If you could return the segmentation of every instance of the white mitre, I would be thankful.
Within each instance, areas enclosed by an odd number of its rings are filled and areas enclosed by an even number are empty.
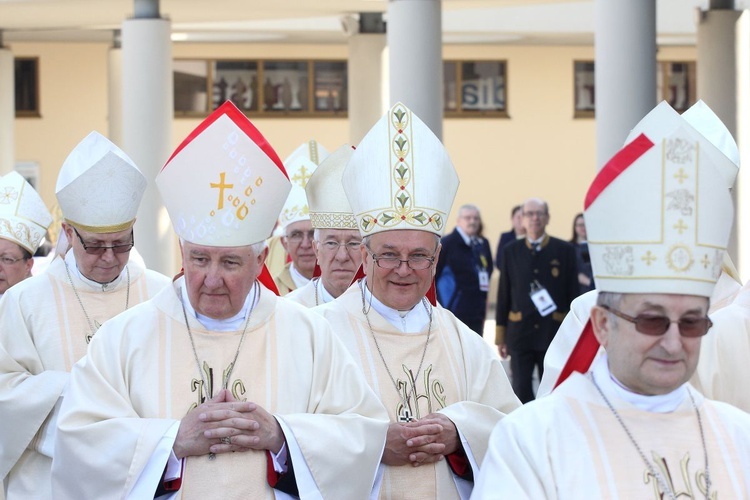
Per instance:
[[[426,125],[402,103],[397,103],[376,123],[363,139],[352,156],[343,174],[344,190],[350,203],[362,237],[384,231],[404,229],[428,231],[441,236],[445,229],[445,224],[458,188],[458,176],[442,143]]]
[[[733,207],[726,174],[736,169],[736,165],[690,124],[667,105],[660,104],[644,120],[643,132],[622,148],[598,173],[586,196],[584,214],[594,275],[598,290],[619,293],[671,293],[710,297],[719,275],[733,220]]]
[[[346,195],[343,190],[342,177],[346,166],[354,153],[354,149],[351,145],[345,144],[329,155],[319,166],[309,180],[305,189],[309,206],[309,214],[313,228],[328,229],[357,229],[357,223]]]
[[[280,221],[283,228],[295,222],[306,220],[310,220],[310,213],[305,188],[309,180],[320,164],[328,155],[328,151],[315,140],[309,140],[298,147],[285,159],[284,165],[293,186],[281,212]]]
[[[282,163],[270,144],[235,105],[227,101],[206,118],[177,148],[156,178],[156,183],[173,224],[175,231],[180,238],[195,244],[218,247],[248,246],[269,238],[291,185]]]
[[[53,219],[42,199],[29,183],[18,173],[14,171],[0,177],[0,238],[14,242],[28,251],[33,255],[41,243]]]
[[[56,194],[64,219],[77,228],[96,233],[111,233],[126,230],[134,224],[139,205],[147,185],[147,181],[131,159],[119,148],[100,133],[93,131],[74,148],[64,162],[59,173],[56,186]]]

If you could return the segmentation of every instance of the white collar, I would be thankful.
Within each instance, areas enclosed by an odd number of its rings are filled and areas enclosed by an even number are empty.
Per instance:
[[[307,284],[310,280],[301,274],[297,270],[292,262],[290,265],[290,273],[293,280],[297,288],[300,288]]]
[[[371,304],[373,309],[387,320],[391,324],[396,328],[403,333],[419,333],[429,323],[430,315],[422,305],[422,301],[407,311],[400,311],[387,306],[384,304],[372,294],[366,285],[366,277],[361,282],[361,287],[364,291],[365,299],[365,304]]]
[[[467,246],[471,246],[472,237],[471,237],[466,234],[460,227],[456,226],[457,231],[460,235]],[[475,237],[473,237],[473,238],[477,238]]]
[[[669,413],[675,411],[684,401],[687,396],[688,398],[687,384],[683,384],[675,390],[667,394],[650,396],[634,393],[628,389],[619,381],[614,377],[609,369],[606,353],[596,359],[591,369],[591,374],[599,385],[604,393],[615,394],[617,398],[625,401],[641,410],[656,413]]]
[[[71,274],[77,278],[93,290],[99,291],[103,292],[115,288],[120,283],[127,271],[127,263],[123,268],[120,274],[112,281],[108,283],[100,283],[90,279],[83,275],[78,267],[72,248],[65,255],[64,259]]]
[[[546,235],[546,233],[543,233],[543,234],[540,238],[533,240],[529,238],[526,236],[527,241],[532,245],[539,244],[541,244],[543,241]]]
[[[247,296],[243,306],[239,312],[231,318],[221,319],[216,319],[197,313],[190,302],[187,292],[186,286],[184,283],[180,290],[183,304],[187,313],[198,320],[207,330],[223,332],[228,331],[236,331],[242,328],[249,312],[253,311],[259,300],[259,293],[253,293],[258,285],[256,280]]]
[[[320,302],[324,304],[333,301],[335,298],[328,291],[323,283],[321,278],[316,278],[312,281],[314,281],[313,286],[315,286]]]

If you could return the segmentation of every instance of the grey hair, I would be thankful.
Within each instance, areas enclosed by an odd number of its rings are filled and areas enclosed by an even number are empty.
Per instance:
[[[260,254],[266,248],[267,244],[265,240],[261,241],[248,246],[256,256]],[[180,237],[179,238],[179,242],[181,246],[184,246],[184,244],[186,240],[184,238]]]
[[[544,200],[540,198],[533,197],[528,199],[527,199],[523,202],[521,206],[522,208],[522,213],[525,213],[525,206],[526,204],[531,202],[542,205],[544,208],[545,214],[549,214],[549,210],[548,203]]]
[[[362,244],[369,249],[370,247],[370,241],[373,235],[365,235],[362,240]],[[437,249],[440,243],[440,236],[434,233],[429,233],[434,236],[435,242],[435,251],[437,251]]]
[[[619,308],[624,295],[623,293],[607,292],[601,291],[598,294],[596,305],[600,306],[604,306],[617,309]]]
[[[464,204],[459,207],[458,212],[459,214],[466,210],[472,210],[477,212],[477,214],[481,214],[480,210],[478,206],[474,204]]]

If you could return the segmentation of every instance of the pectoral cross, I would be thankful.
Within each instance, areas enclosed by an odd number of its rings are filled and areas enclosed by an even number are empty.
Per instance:
[[[398,420],[401,423],[407,423],[415,420],[412,415],[410,410],[407,408],[402,408],[401,412],[399,413]]]

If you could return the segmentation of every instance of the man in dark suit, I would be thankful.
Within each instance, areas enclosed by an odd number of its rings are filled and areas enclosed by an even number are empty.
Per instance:
[[[525,236],[526,230],[523,223],[522,208],[521,204],[513,207],[511,214],[512,229],[506,232],[501,233],[495,255],[495,265],[500,272],[502,263],[503,249],[506,245],[515,241]]]
[[[456,229],[441,239],[442,247],[436,269],[436,288],[439,302],[470,328],[479,334],[483,335],[490,276],[492,272],[492,256],[488,240],[479,234],[481,219],[479,210],[476,206],[467,204],[459,208]]]
[[[521,205],[527,237],[509,244],[504,248],[496,310],[496,342],[503,357],[510,353],[513,389],[524,404],[534,399],[532,380],[534,368],[538,369],[540,379],[543,372],[544,355],[570,306],[571,301],[578,295],[577,259],[574,247],[567,242],[547,235],[545,230],[550,218],[547,202],[533,197]]]

